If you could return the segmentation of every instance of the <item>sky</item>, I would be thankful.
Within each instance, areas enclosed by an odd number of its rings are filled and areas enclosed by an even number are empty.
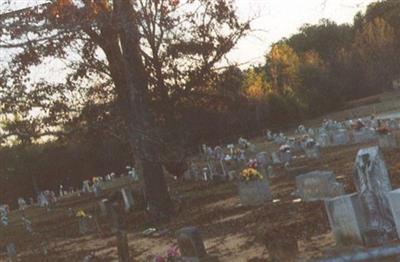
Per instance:
[[[263,63],[265,59],[265,55],[268,51],[272,43],[276,42],[284,37],[288,37],[298,31],[301,26],[307,23],[311,24],[315,24],[324,18],[329,19],[338,23],[351,23],[355,14],[359,11],[364,11],[369,3],[374,2],[373,0],[236,0],[237,10],[241,18],[245,20],[252,18],[254,19],[251,25],[252,31],[249,35],[242,39],[234,49],[228,56],[230,61],[247,66],[253,64]],[[46,0],[0,0],[0,10],[4,11],[4,9],[10,10],[37,5],[35,4],[46,2]]]
[[[242,19],[255,18],[251,25],[254,31],[238,43],[236,47],[229,56],[230,60],[240,63],[251,64],[256,64],[264,62],[265,56],[271,45],[284,37],[289,37],[297,32],[301,26],[307,23],[314,24],[325,18],[340,23],[352,23],[355,14],[359,11],[365,11],[367,5],[376,1],[368,0],[236,0],[238,12]]]

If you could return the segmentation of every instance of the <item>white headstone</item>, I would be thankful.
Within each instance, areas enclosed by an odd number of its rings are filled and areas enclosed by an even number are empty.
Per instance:
[[[365,226],[365,222],[362,216],[362,208],[361,203],[356,192],[352,194],[340,196],[326,200],[325,205],[330,225],[336,240],[337,244],[342,246],[355,244],[362,245],[363,243],[363,233]]]

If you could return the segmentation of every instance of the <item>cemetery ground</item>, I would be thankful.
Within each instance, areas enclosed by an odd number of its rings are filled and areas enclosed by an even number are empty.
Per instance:
[[[321,148],[321,158],[313,160],[298,155],[293,161],[290,172],[280,165],[273,166],[275,176],[269,179],[273,200],[261,206],[249,207],[241,207],[237,191],[237,182],[233,181],[216,183],[212,182],[192,181],[182,182],[169,179],[169,184],[171,195],[176,205],[176,213],[168,224],[159,225],[155,234],[146,235],[142,233],[151,226],[147,222],[144,212],[139,209],[130,212],[127,217],[129,248],[133,261],[146,261],[147,256],[156,254],[165,255],[168,249],[176,243],[176,230],[186,226],[197,226],[201,232],[208,254],[218,258],[218,261],[271,261],[271,255],[282,258],[278,261],[308,261],[332,255],[335,247],[335,240],[330,228],[323,201],[307,203],[300,201],[294,193],[296,189],[295,176],[304,173],[315,170],[328,170],[333,171],[338,181],[344,184],[346,193],[356,192],[352,180],[356,154],[359,149],[374,144],[354,144],[350,145]],[[97,261],[117,261],[116,237],[109,232],[106,219],[100,215],[99,198],[95,198],[93,194],[72,195],[59,201],[48,211],[42,208],[30,207],[23,212],[31,219],[35,234],[28,234],[21,223],[21,211],[13,211],[10,215],[10,227],[0,238],[0,246],[4,247],[9,241],[17,244],[18,261],[82,261],[85,256],[94,253]],[[386,165],[389,171],[393,188],[400,188],[400,149],[384,149],[383,154]],[[78,219],[75,214],[80,208],[93,217],[90,227],[94,230],[90,233],[80,234],[78,230]],[[276,149],[276,145],[263,139],[257,139],[257,152],[264,151],[271,152]],[[1,248],[0,261],[7,257]],[[113,188],[103,194],[111,194]]]
[[[177,213],[169,224],[162,225],[160,229],[169,229],[160,236],[145,236],[141,233],[147,228],[143,212],[134,212],[129,215],[129,247],[135,261],[144,261],[149,254],[165,254],[167,249],[176,242],[174,231],[184,226],[195,225],[201,230],[208,253],[217,256],[222,261],[268,261],[269,252],[280,252],[289,256],[286,261],[295,258],[306,261],[327,255],[336,244],[330,229],[323,202],[306,203],[296,201],[297,197],[292,195],[296,188],[294,174],[288,174],[283,168],[276,166],[274,170],[276,175],[270,182],[274,201],[258,207],[240,207],[235,182],[208,184],[204,182],[191,182],[181,183],[170,181],[171,191],[180,198]],[[99,219],[97,232],[83,236],[79,236],[77,218],[68,215],[68,208],[78,209],[83,208],[90,214],[94,214],[98,204],[94,196],[75,197],[73,196],[58,203],[50,212],[37,208],[30,208],[24,212],[33,220],[33,228],[37,233],[34,237],[25,233],[21,226],[16,226],[21,211],[12,212],[10,221],[13,229],[6,238],[13,239],[17,243],[21,261],[81,261],[84,256],[94,251],[99,262],[117,260],[116,241],[113,235],[106,233],[105,222]],[[351,182],[355,155],[360,147],[366,144],[324,148],[322,153],[323,157],[319,160],[295,159],[293,166],[299,167],[299,172],[318,170],[333,170],[337,180],[344,183],[346,192],[355,192]],[[400,187],[400,150],[384,150],[384,157],[389,170],[394,188]],[[42,252],[35,253],[41,245],[48,245],[48,253],[45,257]],[[6,244],[3,236],[1,246]]]

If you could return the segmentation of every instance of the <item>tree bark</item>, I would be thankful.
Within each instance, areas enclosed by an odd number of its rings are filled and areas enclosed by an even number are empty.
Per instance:
[[[172,205],[162,167],[159,154],[159,145],[155,128],[155,121],[151,113],[149,101],[147,73],[145,69],[141,54],[140,45],[140,37],[133,7],[129,0],[114,0],[114,17],[116,21],[102,32],[105,41],[100,45],[104,51],[108,60],[111,74],[117,91],[117,98],[127,126],[129,143],[133,149],[135,162],[142,171],[144,182],[148,210],[155,218],[168,217],[172,210]]]

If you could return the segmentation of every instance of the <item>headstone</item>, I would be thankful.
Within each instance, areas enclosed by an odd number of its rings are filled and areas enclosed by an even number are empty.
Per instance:
[[[365,222],[362,216],[362,208],[361,203],[356,192],[352,194],[340,196],[326,200],[325,205],[330,225],[336,240],[336,243],[341,246],[352,245],[363,245],[363,233],[365,226]]]
[[[388,122],[388,127],[393,130],[399,129],[399,123],[394,119],[390,119]]]
[[[38,203],[40,207],[48,207],[50,203],[49,202],[48,196],[44,192],[40,192],[38,198]]]
[[[220,160],[224,159],[225,155],[225,153],[221,147],[220,146],[216,146],[214,150],[214,155],[216,160]]]
[[[207,253],[200,233],[197,228],[193,227],[187,227],[181,229],[177,231],[177,240],[179,248],[183,261],[198,261],[207,257]]]
[[[264,151],[259,153],[256,156],[256,158],[258,166],[266,168],[267,166],[271,164],[271,161],[267,153],[267,152]]]
[[[373,141],[376,137],[375,134],[373,130],[368,128],[362,128],[358,130],[353,130],[353,137],[354,143],[365,143]]]
[[[226,146],[228,147],[227,148],[229,151],[230,155],[233,155],[234,153],[234,148],[235,148],[234,144],[230,144]]]
[[[331,145],[330,138],[328,134],[324,132],[318,135],[317,142],[323,147],[327,147]]]
[[[309,128],[308,131],[308,135],[313,138],[315,135],[315,131],[311,128]]]
[[[30,233],[33,233],[33,229],[31,220],[30,220],[24,215],[22,215],[21,219],[23,224],[26,231]]]
[[[102,189],[98,184],[94,184],[93,187],[93,191],[96,198],[101,197]]]
[[[332,133],[332,138],[334,146],[335,145],[344,145],[349,143],[350,141],[350,137],[348,131],[345,129],[340,129]]]
[[[282,163],[278,154],[278,152],[273,152],[272,155],[272,160],[273,164],[280,164]]]
[[[305,144],[305,151],[307,158],[312,159],[319,159],[320,157],[320,148],[319,144],[315,143],[316,142],[312,139],[308,139]]]
[[[264,176],[263,179],[256,179],[248,181],[239,181],[238,188],[240,201],[243,206],[251,206],[260,205],[272,199],[272,197],[269,186],[268,178]]]
[[[231,181],[235,179],[236,175],[236,171],[234,170],[232,170],[228,172],[228,179]]]
[[[257,148],[255,144],[250,143],[249,146],[249,151],[255,153],[257,150]]]
[[[226,181],[228,178],[228,171],[227,166],[225,160],[223,160],[223,159],[219,161],[220,163],[222,174],[223,177]]]
[[[125,188],[121,188],[121,192],[123,197],[124,203],[125,211],[128,211],[132,209],[134,205],[134,201],[131,188],[126,187]]]
[[[86,181],[83,181],[82,187],[82,191],[83,193],[87,193],[91,192],[91,188],[89,184],[90,182],[88,180],[84,180]],[[111,177],[110,175],[110,179],[111,181]]]
[[[275,177],[275,172],[274,174],[273,168],[270,164],[267,168],[267,173],[269,178],[271,178]]]
[[[64,196],[64,194],[63,185],[60,185],[59,188],[59,195],[60,197]]]
[[[281,150],[283,151],[279,151],[279,158],[282,164],[283,163],[290,163],[292,158],[291,155],[291,154],[290,150]]]
[[[130,167],[132,168],[128,171],[128,175],[132,178],[133,181],[139,181],[139,177],[138,173],[134,167]]]
[[[400,189],[396,189],[387,193],[387,196],[392,214],[394,219],[395,224],[398,238],[400,238]]]
[[[0,206],[0,222],[2,226],[8,226],[9,222],[8,217],[8,212],[5,206]]]
[[[382,148],[396,148],[397,146],[397,142],[394,134],[390,133],[386,133],[388,134],[379,134],[378,138],[379,146]]]
[[[267,130],[266,135],[266,137],[268,141],[272,141],[273,139],[273,135],[271,131],[269,130]]]
[[[19,198],[18,199],[19,210],[25,210],[27,206],[27,204],[25,200],[23,200],[25,199],[21,197]]]
[[[314,171],[306,174],[300,175],[296,177],[296,181],[297,191],[302,200],[306,202],[313,201],[324,200],[344,194],[344,190],[343,185],[337,182],[333,172],[329,171]]]
[[[101,215],[103,216],[107,216],[107,202],[109,202],[109,200],[107,199],[101,199],[99,203]]]
[[[14,262],[17,261],[17,256],[16,247],[14,243],[11,243],[7,244],[6,248],[8,259],[10,262]]]
[[[281,145],[285,143],[286,141],[285,136],[284,138],[283,134],[281,134],[277,135],[274,139],[274,142],[279,145]]]
[[[209,179],[209,172],[207,167],[204,167],[202,173],[202,180],[204,181],[208,181]]]
[[[90,218],[86,216],[87,217],[81,217],[78,219],[78,223],[79,233],[83,235],[88,233],[89,231],[89,220]]]
[[[239,146],[242,148],[247,148],[249,146],[249,142],[245,139],[241,137],[240,137],[238,141]]]
[[[354,182],[363,207],[366,223],[366,229],[364,233],[364,240],[367,245],[382,244],[396,236],[396,230],[386,194],[392,190],[392,188],[388,172],[383,159],[379,150],[379,147],[375,146],[376,147],[365,148],[358,151],[355,162]]]
[[[192,177],[192,174],[190,169],[188,169],[184,171],[184,179],[189,181],[194,179],[194,177]]]

